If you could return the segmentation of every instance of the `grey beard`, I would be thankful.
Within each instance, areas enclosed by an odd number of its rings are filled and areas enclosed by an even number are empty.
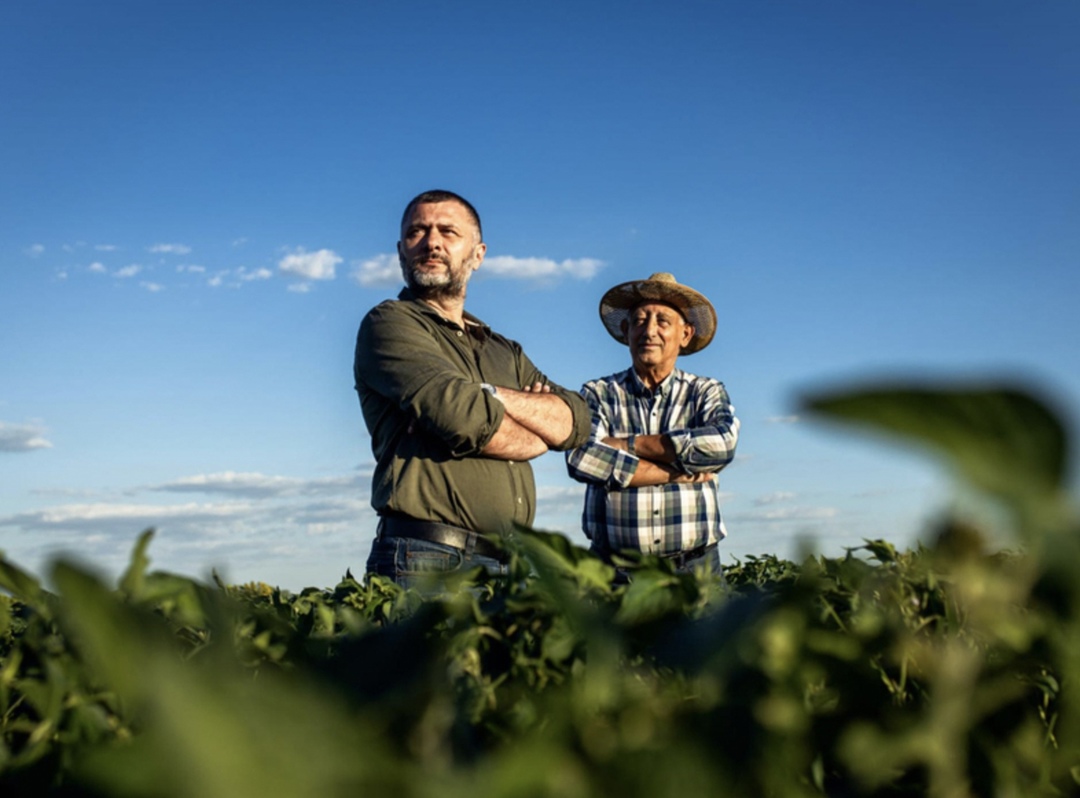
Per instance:
[[[466,287],[471,271],[472,258],[462,264],[462,269],[456,274],[451,270],[449,262],[445,259],[441,259],[447,267],[447,274],[434,274],[419,271],[413,268],[412,264],[406,264],[405,260],[399,256],[399,260],[406,283],[414,295],[421,299],[433,299],[438,300],[464,296]]]

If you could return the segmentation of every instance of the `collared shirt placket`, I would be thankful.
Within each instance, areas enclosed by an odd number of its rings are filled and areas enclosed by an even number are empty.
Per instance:
[[[662,523],[665,507],[665,490],[647,491],[649,497],[648,518],[646,523],[641,526],[648,533],[649,539],[643,542],[643,550],[651,553],[661,551],[663,547],[664,528]],[[645,389],[641,402],[642,411],[641,416],[645,435],[661,434],[660,417],[659,418],[662,395],[662,387],[652,391]]]
[[[514,460],[503,461],[511,495],[514,499],[514,513],[513,520],[517,523],[528,526],[534,510],[531,502],[526,500],[529,494],[529,486],[525,480],[531,479],[531,469],[524,468]],[[473,328],[467,327],[464,335],[459,331],[457,335],[463,346],[469,349],[471,360],[480,382],[500,382],[500,379],[486,372],[483,363],[483,351],[487,341],[484,329],[478,325]]]

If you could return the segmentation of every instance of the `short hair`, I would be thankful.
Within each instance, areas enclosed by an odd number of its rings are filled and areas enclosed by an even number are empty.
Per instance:
[[[452,201],[460,204],[466,209],[476,226],[481,240],[483,236],[480,218],[478,213],[471,203],[456,193],[446,190],[435,189],[423,192],[411,200],[404,210],[400,227],[404,227],[411,214],[417,205]]]

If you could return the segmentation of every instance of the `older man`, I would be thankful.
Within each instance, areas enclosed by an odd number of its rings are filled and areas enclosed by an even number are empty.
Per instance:
[[[503,337],[463,309],[469,277],[481,266],[486,252],[479,215],[470,203],[451,191],[428,191],[414,198],[404,211],[397,250],[406,285],[397,298],[374,307],[363,319],[358,333],[354,367],[355,383],[376,461],[371,502],[381,518],[367,566],[369,572],[388,576],[404,586],[417,586],[434,572],[448,572],[482,565],[494,573],[505,572],[505,559],[496,541],[516,524],[532,525],[537,497],[529,461],[550,449],[565,450],[582,444],[589,435],[589,410],[580,396],[549,382],[515,342]]]
[[[717,542],[726,535],[718,502],[715,474],[733,460],[740,426],[723,384],[715,379],[693,375],[675,367],[678,356],[698,352],[709,344],[716,331],[716,311],[702,294],[677,282],[670,273],[656,273],[646,280],[625,282],[607,291],[600,304],[600,316],[609,334],[629,348],[632,366],[625,371],[586,383],[581,391],[590,407],[592,431],[588,443],[566,455],[570,476],[588,484],[582,523],[595,553],[607,559],[619,551],[643,552],[671,559],[679,570],[690,571],[703,566],[713,573],[721,573]]]

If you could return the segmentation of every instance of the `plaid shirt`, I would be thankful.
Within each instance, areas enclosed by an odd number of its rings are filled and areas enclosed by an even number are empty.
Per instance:
[[[720,511],[716,481],[628,488],[640,458],[602,443],[603,438],[666,433],[677,452],[674,467],[686,473],[718,472],[733,460],[740,425],[723,384],[715,379],[696,376],[676,369],[653,391],[648,390],[632,369],[584,384],[582,391],[593,417],[589,442],[567,453],[567,467],[572,478],[588,484],[582,521],[585,533],[599,548],[630,549],[666,556],[720,541],[726,534]]]

